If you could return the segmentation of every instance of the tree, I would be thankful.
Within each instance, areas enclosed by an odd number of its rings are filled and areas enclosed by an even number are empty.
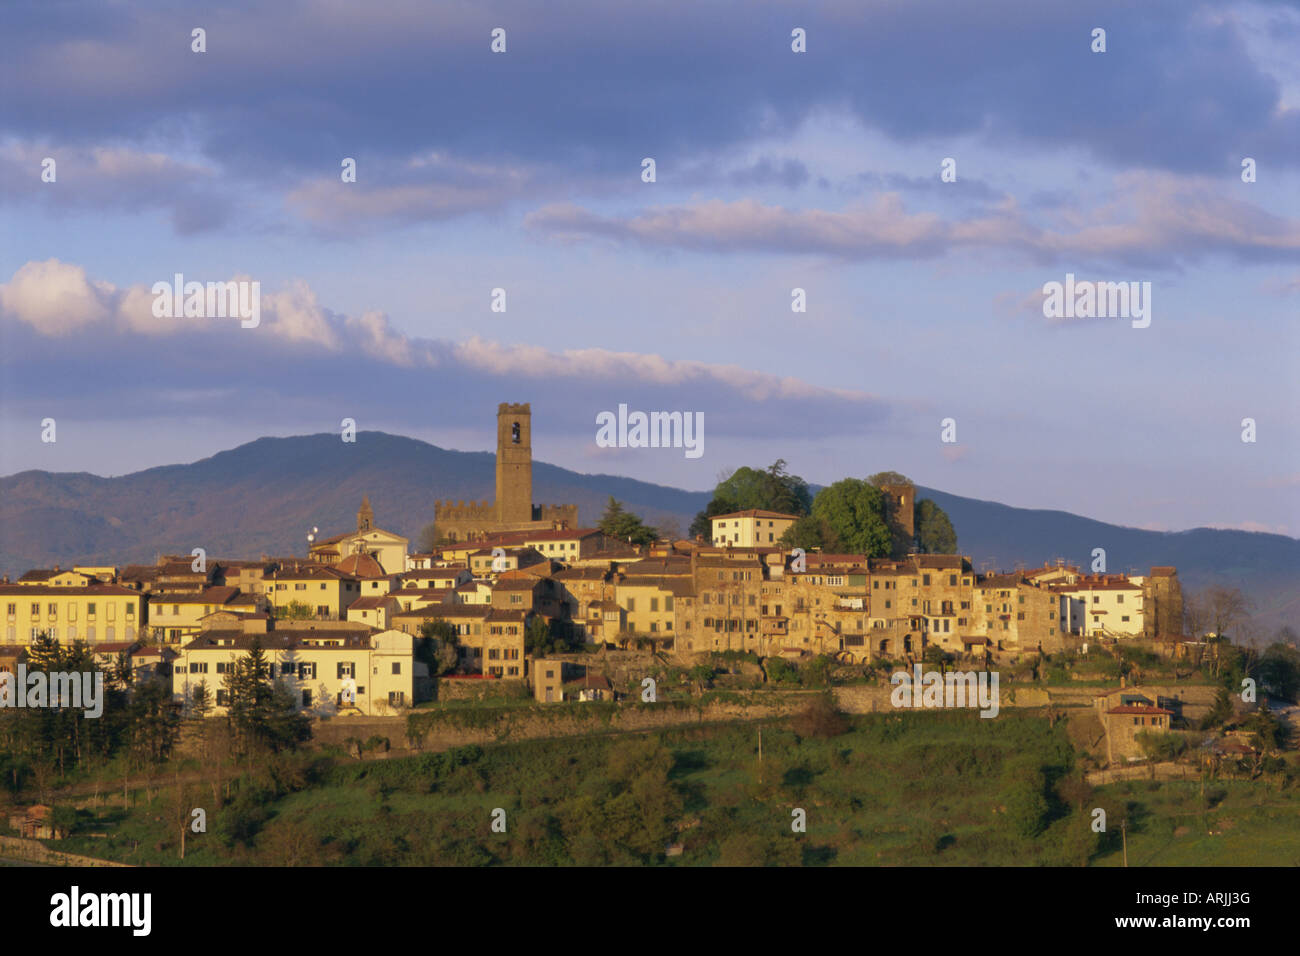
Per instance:
[[[885,499],[881,491],[863,480],[848,478],[834,483],[819,492],[812,504],[812,516],[824,520],[844,548],[850,553],[858,553],[873,557],[882,557],[891,554],[892,538],[886,518]]]
[[[682,535],[680,525],[676,518],[669,516],[660,521],[655,530],[657,538],[670,541],[674,541],[680,539]]]
[[[765,470],[743,467],[721,478],[714,490],[713,496],[704,510],[697,515],[690,528],[690,535],[711,536],[711,519],[718,515],[749,509],[763,509],[801,516],[809,513],[812,502],[811,492],[806,481],[799,476],[788,473],[784,459],[779,459]]]
[[[536,616],[529,623],[525,636],[525,653],[534,656],[542,656],[564,650],[564,641],[557,635],[556,630],[544,617]]]
[[[633,544],[644,545],[653,542],[657,536],[654,529],[644,524],[640,517],[626,510],[621,502],[610,496],[604,513],[598,525],[599,531],[610,537],[628,541]]]
[[[141,761],[156,764],[161,763],[169,757],[180,736],[181,716],[179,704],[174,701],[170,688],[158,680],[148,680],[139,684],[132,695],[131,710],[134,749]]]
[[[809,515],[800,518],[792,524],[782,536],[779,542],[783,548],[800,548],[806,551],[819,550],[828,553],[838,553],[843,551],[845,547],[828,520],[823,517]]]
[[[1211,707],[1201,720],[1200,729],[1204,730],[1213,728],[1221,725],[1233,717],[1234,710],[1231,692],[1225,687],[1220,687]]]
[[[423,526],[417,537],[417,548],[419,552],[426,553],[433,552],[437,547],[441,540],[438,535],[435,524],[431,522]]]
[[[1266,650],[1259,660],[1256,671],[1260,685],[1270,696],[1296,703],[1300,700],[1300,653],[1288,644],[1275,643]]]
[[[288,620],[309,620],[315,617],[315,611],[309,604],[294,600],[283,606],[275,607],[275,614],[277,618]]]
[[[1250,732],[1250,745],[1262,753],[1279,750],[1286,746],[1290,736],[1289,726],[1278,718],[1267,706],[1261,706],[1242,723],[1242,728]]]
[[[927,554],[957,554],[957,537],[948,515],[928,497],[916,503],[914,513],[915,543],[918,551]]]
[[[806,708],[793,718],[792,725],[796,733],[802,737],[817,738],[827,738],[837,736],[847,731],[850,725],[830,692],[815,696],[809,703]]]
[[[1023,757],[1006,762],[1003,769],[1003,786],[1001,795],[1009,823],[1016,834],[1025,838],[1033,838],[1044,830],[1050,808],[1045,796],[1046,779],[1041,767],[1029,757]]]
[[[416,659],[424,662],[429,667],[430,675],[436,677],[453,672],[459,663],[458,636],[455,626],[440,618],[422,622],[419,628],[415,651]]]
[[[869,483],[876,487],[881,488],[886,485],[915,485],[910,479],[896,471],[885,471],[871,475],[867,480]]]
[[[211,696],[205,677],[197,684],[190,689],[190,714],[192,718],[202,721],[211,710]]]
[[[245,753],[265,748],[275,751],[293,747],[310,737],[310,721],[305,715],[299,714],[292,693],[281,683],[271,684],[269,670],[259,638],[255,636],[245,657],[235,660],[227,672],[224,684],[229,698],[228,712],[230,722]]]
[[[1208,632],[1214,635],[1217,641],[1231,641],[1231,637],[1248,615],[1252,602],[1237,588],[1224,585],[1213,585],[1204,589],[1193,597],[1193,619]]]

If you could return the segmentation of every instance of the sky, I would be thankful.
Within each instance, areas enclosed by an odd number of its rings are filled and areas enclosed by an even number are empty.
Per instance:
[[[728,470],[777,460],[815,484],[891,470],[952,493],[1156,530],[1222,526],[1300,536],[1300,11],[1298,3],[1071,2],[659,2],[655,4],[287,0],[281,3],[15,2],[0,13],[0,475],[36,469],[115,475],[200,458],[263,436],[380,429],[467,451],[493,448],[498,402],[531,402],[536,460],[704,491]],[[703,415],[704,450],[598,446],[597,415],[619,408]],[[1150,283],[1150,325],[1119,317],[1046,317],[1044,284],[1080,281]],[[156,315],[154,284],[257,281],[261,319]]]

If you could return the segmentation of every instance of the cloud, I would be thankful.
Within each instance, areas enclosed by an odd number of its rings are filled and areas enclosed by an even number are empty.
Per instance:
[[[169,213],[174,229],[181,234],[195,233],[224,224],[235,202],[222,196],[223,188],[219,183],[219,169],[209,166],[178,160],[164,153],[117,145],[72,146],[30,142],[10,142],[0,146],[0,175],[10,187],[3,194],[8,202],[37,200],[53,210],[137,212],[157,208]],[[54,159],[55,182],[46,182],[41,178],[45,159]]]
[[[503,155],[583,176],[620,169],[650,153],[681,156],[792,134],[816,111],[837,110],[900,144],[968,135],[1003,148],[1084,152],[1092,163],[1215,174],[1247,143],[1276,166],[1300,163],[1292,42],[1296,11],[1272,4],[1262,16],[1241,2],[1209,8],[1176,0],[1102,0],[1084,17],[1070,5],[1015,2],[872,5],[869,17],[855,4],[824,0],[801,9],[809,53],[790,53],[788,17],[777,5],[760,1],[743,13],[681,0],[646,7],[582,0],[547,9],[525,0],[503,0],[490,10],[446,4],[435,18],[417,0],[377,0],[358,8],[330,0],[224,5],[207,17],[208,53],[190,51],[190,23],[164,2],[108,6],[85,0],[57,5],[24,4],[9,12],[0,46],[0,88],[7,90],[6,132],[82,145],[130,130],[138,143],[169,134],[192,139],[209,158],[271,179],[321,168],[321,157],[353,155],[365,147],[396,159],[434,146],[477,159]],[[1109,28],[1110,52],[1090,53],[1090,29],[1098,22]],[[487,48],[491,28],[508,26],[508,52],[494,56]]]
[[[909,212],[897,192],[877,195],[871,203],[852,205],[842,210],[792,209],[746,199],[733,201],[707,200],[689,205],[652,207],[627,215],[601,215],[571,203],[550,204],[525,216],[525,226],[559,239],[602,238],[656,246],[729,253],[823,254],[849,260],[937,256],[960,249],[1012,250],[1038,261],[1119,262],[1169,267],[1217,253],[1245,260],[1300,260],[1300,222],[1220,194],[1210,180],[1131,172],[1117,177],[1113,195],[1095,209],[1080,210],[1065,205],[1052,210],[1048,226],[1033,223],[1009,196],[969,218],[945,219],[932,212]]]
[[[544,187],[535,172],[518,165],[499,165],[461,161],[442,153],[421,154],[396,165],[379,158],[372,162],[358,157],[357,182],[344,184],[339,175],[315,179],[291,191],[286,198],[287,207],[302,219],[325,230],[353,236],[358,229],[446,220],[470,213],[492,211]]]
[[[309,284],[298,280],[281,289],[261,292],[261,325],[243,329],[238,318],[155,318],[152,313],[153,294],[143,285],[124,288],[90,280],[81,266],[52,260],[25,263],[0,290],[0,334],[14,402],[48,407],[52,399],[156,416],[160,407],[179,417],[213,405],[213,388],[223,393],[219,403],[228,414],[266,420],[268,408],[299,421],[332,407],[336,413],[425,425],[437,397],[521,388],[556,396],[553,422],[578,432],[591,429],[596,413],[626,403],[636,409],[705,411],[712,436],[810,436],[867,430],[891,416],[892,405],[868,393],[730,365],[595,348],[561,350],[473,337],[460,341],[415,338],[398,331],[380,310],[350,316],[325,307]],[[218,281],[221,277],[185,275],[185,281]]]

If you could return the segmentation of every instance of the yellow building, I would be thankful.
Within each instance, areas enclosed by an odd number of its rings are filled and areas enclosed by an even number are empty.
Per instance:
[[[664,641],[672,641],[675,636],[675,599],[674,584],[687,583],[658,575],[619,575],[615,583],[615,600],[626,612],[624,627],[630,636],[647,636]]]
[[[30,570],[21,576],[16,583],[23,586],[44,587],[86,587],[100,582],[96,576],[80,569],[68,570],[61,570],[56,567],[52,569],[36,569]]]
[[[779,547],[778,543],[783,534],[798,520],[798,516],[759,509],[741,511],[712,517],[712,543],[716,546],[751,547]]]
[[[310,608],[315,618],[323,620],[341,620],[346,618],[346,611],[361,594],[360,580],[329,566],[306,562],[299,565],[281,567],[266,580],[266,596],[271,606],[279,613],[296,601]]]
[[[90,644],[137,640],[143,620],[143,596],[140,592],[115,585],[72,586],[68,585],[17,585],[0,585],[0,597],[5,609],[5,642],[11,644],[31,644],[42,631],[66,645],[78,639]]]
[[[161,643],[175,644],[195,637],[202,627],[202,619],[218,611],[253,613],[263,610],[263,603],[257,596],[241,594],[237,588],[229,586],[208,587],[197,594],[187,592],[175,593],[160,592],[148,595],[149,627],[155,640]]]
[[[252,633],[239,629],[206,631],[180,648],[172,668],[174,696],[188,704],[198,683],[206,682],[213,716],[224,714],[229,703],[223,683],[237,660],[247,656],[255,639],[261,644],[272,680],[279,681],[292,693],[298,709],[318,716],[379,715],[399,713],[416,702],[428,677],[427,665],[415,659],[413,636],[392,630],[375,633],[364,630],[306,629]]]

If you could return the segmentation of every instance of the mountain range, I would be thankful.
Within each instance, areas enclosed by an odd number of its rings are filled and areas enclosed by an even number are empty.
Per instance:
[[[322,536],[352,530],[361,497],[369,495],[377,525],[417,540],[420,530],[433,519],[435,500],[490,500],[494,494],[494,454],[446,450],[415,439],[378,432],[360,432],[355,443],[342,443],[337,433],[281,438],[263,438],[193,463],[156,467],[120,477],[27,471],[0,479],[0,571],[13,576],[31,568],[74,564],[152,562],[159,553],[186,553],[203,546],[211,557],[243,558],[306,553],[306,535],[316,526]],[[1147,573],[1152,565],[1175,565],[1187,593],[1216,582],[1238,586],[1254,601],[1256,623],[1267,632],[1300,618],[1300,540],[1276,534],[1202,528],[1179,532],[1155,532],[1119,526],[1061,511],[1024,509],[918,486],[917,498],[929,497],[947,512],[958,534],[958,548],[980,570],[1037,565],[1060,558],[1089,570],[1094,548],[1105,548],[1108,570]],[[583,526],[595,524],[611,494],[652,525],[673,524],[683,533],[711,496],[617,476],[582,474],[537,461],[533,469],[534,500],[539,504],[577,503]]]

